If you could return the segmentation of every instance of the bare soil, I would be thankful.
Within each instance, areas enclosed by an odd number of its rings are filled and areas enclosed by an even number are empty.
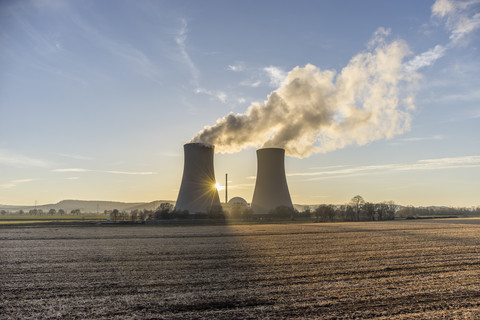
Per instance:
[[[197,226],[161,226],[133,225],[125,227],[105,226],[85,227],[55,226],[33,228],[21,227],[0,228],[0,319],[279,319],[286,318],[323,319],[439,319],[480,319],[480,219],[449,219],[443,220],[352,223]]]

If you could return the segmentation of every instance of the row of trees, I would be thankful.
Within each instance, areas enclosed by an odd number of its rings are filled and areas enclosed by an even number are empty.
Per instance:
[[[325,204],[315,207],[315,210],[308,207],[303,211],[298,212],[291,208],[282,206],[278,207],[271,211],[264,217],[269,218],[288,218],[292,219],[299,218],[316,218],[316,221],[322,222],[333,221],[362,221],[385,220],[393,220],[398,207],[393,201],[378,203],[365,202],[364,198],[358,195],[353,197],[349,203],[344,205],[331,205]]]
[[[359,221],[392,220],[396,217],[403,218],[415,218],[429,216],[480,216],[480,207],[470,208],[434,207],[420,208],[411,206],[403,207],[398,206],[392,201],[377,203],[366,202],[361,195],[357,195],[351,199],[349,203],[342,205],[332,205],[324,204],[314,208],[306,207],[303,211],[299,212],[289,207],[280,206],[271,211],[266,215],[262,215],[263,218],[280,219],[313,218],[320,222],[333,221]],[[213,207],[206,213],[199,213],[191,214],[187,211],[174,211],[174,205],[166,202],[161,204],[156,210],[133,210],[129,212],[116,209],[102,212],[113,221],[134,221],[180,219],[252,219],[256,216],[250,207],[238,204],[228,206],[224,208],[220,206]],[[0,210],[1,215],[15,214],[44,215],[82,215],[81,209],[75,209],[68,212],[62,209],[45,211],[41,209],[32,209],[27,212],[20,210],[16,212],[11,212],[4,210]]]
[[[58,209],[58,210],[51,208],[53,209],[47,210],[49,211],[44,211],[41,209],[32,209],[28,211],[20,210],[11,212],[6,210],[0,210],[0,214],[3,215],[8,215],[12,214],[19,215],[51,215],[49,216],[58,215],[65,215],[69,214],[74,215],[80,215],[81,213],[80,209],[75,209],[70,211],[69,213],[63,209]]]
[[[480,207],[472,208],[462,208],[440,207],[419,207],[407,206],[399,209],[397,212],[398,217],[410,219],[424,217],[434,217],[457,216],[480,216]]]

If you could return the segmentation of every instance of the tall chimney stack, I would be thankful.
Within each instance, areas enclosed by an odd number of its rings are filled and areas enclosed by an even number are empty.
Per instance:
[[[263,148],[257,150],[257,171],[256,182],[253,196],[251,206],[254,214],[266,214],[270,211],[280,206],[285,206],[293,209],[293,206],[289,192],[286,178],[284,161],[285,157],[285,150],[280,148]]]
[[[175,207],[175,211],[181,211],[188,210],[190,214],[201,213],[207,213],[213,207],[220,206],[220,201],[217,189],[215,185],[216,183],[214,171],[214,146],[201,143],[188,143],[184,145],[184,167],[183,176],[177,200]]]

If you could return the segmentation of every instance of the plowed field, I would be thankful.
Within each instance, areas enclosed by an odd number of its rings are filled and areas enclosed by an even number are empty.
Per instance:
[[[440,220],[312,224],[204,226],[127,226],[0,228],[0,319],[268,319],[295,318],[318,319],[359,318],[396,319],[480,318],[480,219],[448,219]]]

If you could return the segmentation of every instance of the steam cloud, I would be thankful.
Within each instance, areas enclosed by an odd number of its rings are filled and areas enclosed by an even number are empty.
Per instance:
[[[215,125],[206,127],[190,141],[216,145],[216,151],[231,153],[250,146],[273,147],[285,148],[287,155],[303,158],[317,152],[327,152],[353,144],[362,145],[375,140],[392,137],[403,132],[409,128],[413,107],[413,96],[408,94],[418,75],[404,66],[401,61],[411,52],[405,42],[401,40],[390,42],[384,40],[389,31],[380,28],[376,33],[367,50],[354,56],[338,75],[335,71],[321,69],[311,64],[301,67],[296,67],[290,71],[279,88],[270,93],[263,104],[253,103],[244,114],[230,114],[217,120]]]

